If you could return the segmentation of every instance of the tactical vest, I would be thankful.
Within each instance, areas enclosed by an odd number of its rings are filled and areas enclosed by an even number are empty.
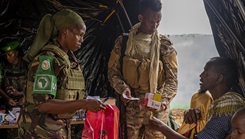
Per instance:
[[[137,53],[134,55],[138,55],[136,57],[124,56],[123,59],[123,75],[125,82],[129,85],[134,89],[138,89],[138,91],[143,93],[151,91],[150,90],[149,81],[150,63],[150,59],[148,59],[144,57]],[[163,76],[164,70],[162,61],[160,59],[159,64],[159,68],[158,81],[158,85],[162,85],[164,81],[163,80],[164,77]],[[128,72],[129,68],[131,72]]]
[[[70,62],[68,56],[65,52],[55,45],[50,44],[45,46],[42,50],[41,54],[36,57],[38,59],[39,56],[48,51],[53,53],[56,61],[57,61],[59,66],[64,68],[60,69],[65,72],[65,77],[62,77],[62,80],[57,77],[58,86],[56,94],[55,99],[66,100],[74,100],[83,99],[84,97],[84,91],[85,87],[84,78],[80,66],[77,71],[77,69],[71,69]],[[34,82],[29,79],[35,77],[28,72],[28,76],[32,76],[34,77],[28,77],[27,88],[27,102],[34,103],[32,94]],[[58,115],[58,117],[63,118],[69,118],[74,115],[74,113],[70,113],[68,114],[64,114]],[[35,65],[37,64],[33,63],[29,66],[37,66]]]
[[[150,67],[150,59],[148,59],[136,52],[135,56],[133,57],[129,56],[125,56],[125,53],[128,36],[127,34],[123,34],[122,36],[121,55],[119,60],[121,67],[122,65],[121,72],[122,74],[126,83],[131,87],[138,90],[138,92],[144,93],[150,91],[149,77]],[[171,47],[172,43],[169,38],[165,37],[167,36],[160,35],[160,44],[161,42],[160,49],[160,57],[158,75],[158,84],[157,88],[160,88],[165,82],[165,77],[166,79],[165,73],[164,75],[165,70],[163,66],[163,59],[168,55],[172,53],[172,51],[176,51],[174,49],[170,50],[170,45]],[[129,68],[132,72],[128,72]]]

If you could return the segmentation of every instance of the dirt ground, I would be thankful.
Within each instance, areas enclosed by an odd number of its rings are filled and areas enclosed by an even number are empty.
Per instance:
[[[183,121],[183,117],[185,109],[173,109],[171,110],[176,123],[181,126],[181,125]]]

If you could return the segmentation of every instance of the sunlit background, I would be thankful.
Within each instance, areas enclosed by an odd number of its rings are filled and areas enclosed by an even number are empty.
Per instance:
[[[171,103],[171,108],[189,108],[189,104],[191,97],[199,88],[200,79],[199,76],[202,71],[205,64],[211,57],[218,56],[218,53],[215,46],[210,25],[209,20],[204,7],[203,0],[162,0],[163,6],[163,18],[159,27],[159,32],[162,34],[168,35],[174,43],[174,46],[177,51],[179,66],[178,79],[179,83],[178,92],[176,96]]]

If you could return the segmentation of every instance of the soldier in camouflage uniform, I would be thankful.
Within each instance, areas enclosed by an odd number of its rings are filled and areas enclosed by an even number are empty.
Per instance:
[[[118,94],[125,94],[128,98],[132,97],[144,98],[146,93],[152,92],[161,94],[162,96],[161,100],[162,106],[160,110],[147,109],[141,106],[139,101],[129,101],[129,99],[121,97],[126,105],[127,139],[134,139],[142,138],[151,139],[160,139],[164,138],[163,134],[158,131],[150,129],[147,125],[150,115],[152,114],[166,123],[168,119],[169,105],[176,94],[177,90],[177,72],[178,66],[177,59],[177,55],[171,41],[165,36],[158,34],[157,29],[161,19],[161,9],[162,5],[159,0],[142,0],[140,6],[138,18],[141,21],[132,27],[128,35],[128,39],[126,45],[125,55],[121,64],[120,60],[121,54],[122,37],[119,37],[116,41],[114,49],[112,50],[108,65],[108,77],[112,87],[113,87]]]
[[[31,138],[70,139],[71,137],[70,125],[71,119],[77,110],[82,109],[88,109],[94,112],[105,109],[105,105],[100,100],[94,100],[84,99],[84,80],[80,66],[73,52],[74,51],[80,48],[86,29],[85,23],[79,15],[73,11],[68,9],[64,9],[53,15],[48,14],[43,17],[40,23],[38,31],[34,41],[29,51],[23,58],[29,62],[30,62],[27,80],[26,102],[22,110],[18,121],[20,138],[27,139]]]
[[[23,104],[23,92],[26,85],[27,64],[22,58],[22,55],[21,55],[19,50],[17,49],[20,44],[19,42],[15,41],[10,41],[12,42],[5,43],[4,47],[1,49],[4,53],[6,60],[3,60],[3,61],[0,66],[0,84],[1,88],[0,90],[0,94],[10,106],[15,106],[19,104]]]
[[[14,107],[19,107],[23,105],[24,103],[24,95],[23,91],[26,86],[27,63],[22,59],[22,54],[20,50],[18,50],[20,44],[18,41],[10,40],[6,39],[8,40],[3,40],[6,42],[3,42],[3,46],[1,49],[4,54],[5,58],[2,62],[0,66],[0,94],[4,100],[7,107],[7,110],[11,110]],[[8,129],[7,132],[7,138],[10,139],[17,137],[18,134],[17,129]]]

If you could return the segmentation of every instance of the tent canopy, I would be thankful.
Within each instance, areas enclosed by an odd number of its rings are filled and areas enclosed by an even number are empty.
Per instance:
[[[86,90],[89,95],[98,95],[102,97],[109,96],[113,96],[113,89],[111,88],[107,78],[107,63],[116,38],[123,33],[128,31],[132,25],[138,22],[137,15],[138,11],[138,7],[140,0],[84,0],[80,1],[74,0],[23,0],[1,0],[0,7],[0,42],[6,38],[14,38],[20,41],[22,50],[26,53],[33,40],[35,35],[40,21],[43,16],[48,13],[52,14],[63,8],[69,8],[79,13],[85,21],[87,28],[87,32],[84,38],[84,42],[79,50],[75,52],[81,63],[84,67],[84,74],[86,82]],[[245,80],[245,63],[244,59],[245,49],[245,30],[244,25],[245,20],[244,7],[245,2],[241,0],[204,0],[206,11],[210,21],[217,50],[220,56],[230,57],[236,60],[240,71],[241,77],[240,82],[242,86],[245,86],[244,78]]]

